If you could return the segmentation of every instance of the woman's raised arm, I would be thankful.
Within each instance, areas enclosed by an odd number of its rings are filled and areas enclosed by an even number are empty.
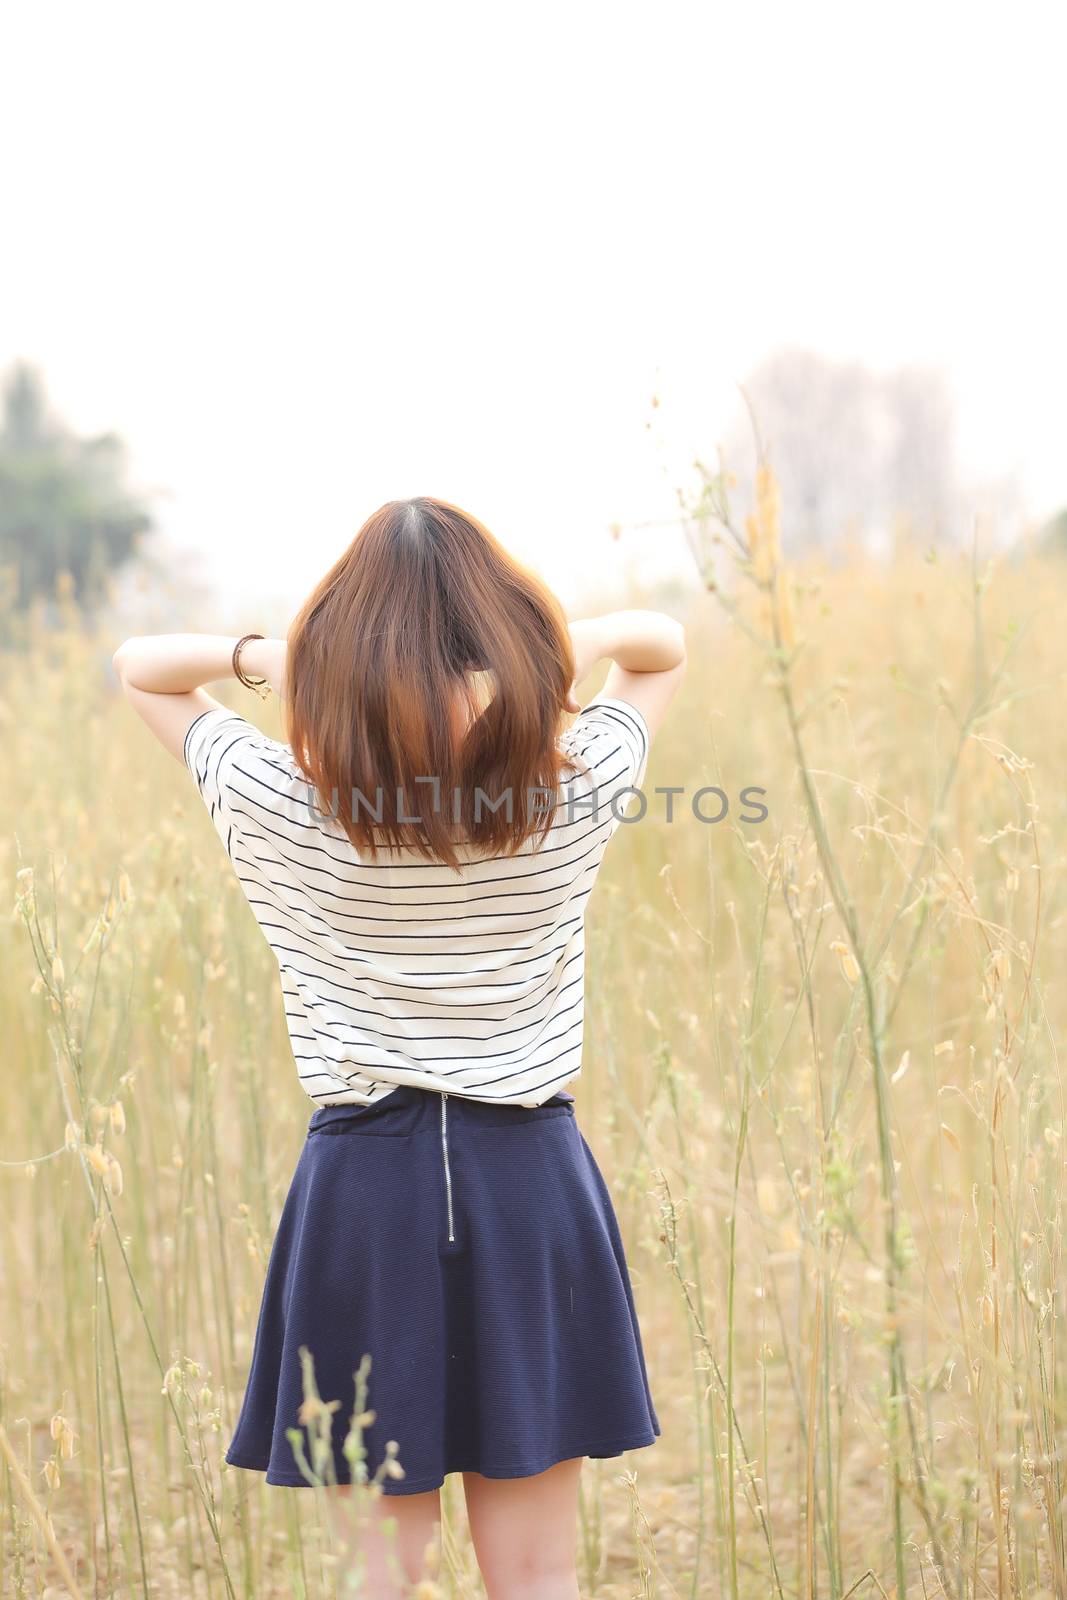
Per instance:
[[[573,693],[578,682],[603,658],[612,663],[601,694],[631,703],[641,711],[651,736],[657,729],[669,704],[684,678],[687,660],[683,625],[665,613],[643,610],[625,610],[570,623],[577,673],[568,706],[571,711],[580,709]]]
[[[232,657],[237,637],[189,633],[132,637],[119,646],[113,657],[113,665],[122,683],[148,692],[170,694],[187,692],[204,684],[233,677]],[[248,640],[241,652],[241,667],[249,677],[265,677],[278,695],[283,693],[287,642],[280,639]]]
[[[131,637],[119,647],[111,658],[122,689],[136,712],[176,759],[183,760],[186,735],[193,721],[205,711],[227,709],[203,689],[202,685],[233,676],[233,653],[238,637],[197,634],[168,634]],[[240,665],[247,677],[264,677],[280,698],[284,696],[287,641],[278,639],[250,640],[242,647]]]

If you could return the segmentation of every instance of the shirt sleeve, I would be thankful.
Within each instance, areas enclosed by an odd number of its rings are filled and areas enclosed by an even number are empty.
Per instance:
[[[211,708],[194,719],[187,730],[183,751],[185,763],[191,773],[215,827],[232,861],[234,835],[240,824],[232,803],[232,776],[234,764],[242,755],[259,749],[266,737],[247,719],[224,708]]]
[[[640,790],[646,771],[650,742],[649,731],[643,715],[635,705],[617,698],[599,695],[585,705],[563,737],[562,744],[566,753],[579,755],[589,769],[591,782],[590,799],[575,797],[573,803],[574,820],[591,815],[598,823],[607,822],[609,835],[614,833],[624,818],[632,813],[634,821],[644,814],[645,805],[637,802],[633,791]]]

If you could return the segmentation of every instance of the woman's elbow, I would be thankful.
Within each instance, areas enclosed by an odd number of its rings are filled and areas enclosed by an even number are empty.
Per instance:
[[[125,677],[129,664],[131,652],[131,646],[136,642],[132,639],[126,639],[114,652],[112,658],[112,665],[119,682],[125,686]]]

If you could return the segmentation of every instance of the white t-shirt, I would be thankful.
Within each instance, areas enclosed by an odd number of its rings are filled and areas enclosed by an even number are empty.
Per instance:
[[[649,746],[648,727],[638,707],[603,694],[586,704],[559,741],[565,754],[582,756],[591,773],[566,770],[558,812],[540,850],[528,839],[515,856],[482,856],[460,849],[461,873],[408,852],[380,853],[377,865],[358,853],[337,820],[319,810],[313,785],[301,774],[291,749],[234,712],[213,709],[199,715],[187,732],[183,754],[255,917],[278,963],[290,1039],[300,1082],[315,1104],[370,1104],[405,1083],[484,1101],[538,1106],[580,1072],[583,1034],[584,912],[607,844],[626,815],[644,775]]]

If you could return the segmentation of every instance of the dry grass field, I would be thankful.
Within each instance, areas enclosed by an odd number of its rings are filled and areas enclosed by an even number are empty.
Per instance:
[[[586,1062],[576,1088],[578,1119],[611,1187],[626,1240],[663,1436],[653,1448],[585,1466],[579,1573],[587,1597],[952,1597],[1066,1595],[1063,1320],[1065,921],[1067,568],[1034,557],[995,564],[901,547],[893,563],[779,568],[770,482],[738,570],[724,535],[713,593],[693,565],[688,682],[651,755],[646,817],[618,830],[589,909]],[[6,752],[2,829],[0,1215],[0,1532],[4,1596],[324,1597],[342,1593],[317,1493],[275,1488],[221,1463],[242,1395],[268,1249],[309,1114],[288,1049],[274,967],[189,776],[153,742],[110,683],[111,639],[37,626],[1,666],[0,728]],[[444,1489],[445,1543],[434,1594],[481,1595],[457,1478]],[[277,734],[277,708],[220,685],[218,695]],[[696,790],[721,787],[730,809],[717,824],[693,815]],[[741,804],[744,787],[764,789],[765,821]],[[657,786],[679,787],[672,821]]]

